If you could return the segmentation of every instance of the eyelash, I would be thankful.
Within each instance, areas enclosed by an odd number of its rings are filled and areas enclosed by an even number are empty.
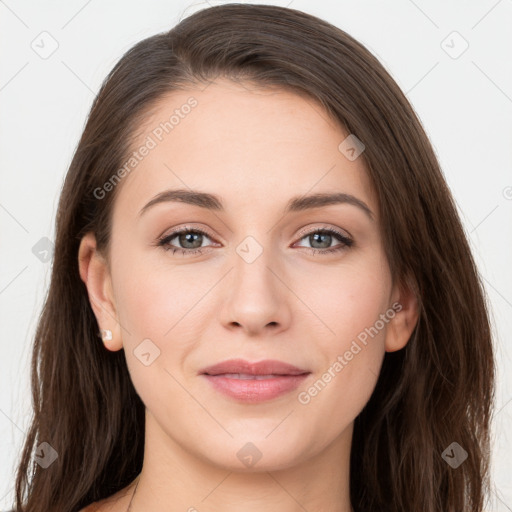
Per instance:
[[[172,251],[173,254],[180,250],[183,255],[190,255],[201,254],[204,248],[186,249],[169,245],[170,241],[176,237],[184,233],[194,233],[203,235],[211,239],[214,239],[208,232],[199,228],[183,228],[157,239],[157,245],[166,251]],[[333,235],[341,241],[342,245],[325,249],[305,248],[311,250],[313,255],[319,253],[323,255],[330,253],[334,253],[349,248],[354,244],[353,240],[340,232],[332,228],[318,228],[301,234],[299,241],[306,237],[316,233]]]

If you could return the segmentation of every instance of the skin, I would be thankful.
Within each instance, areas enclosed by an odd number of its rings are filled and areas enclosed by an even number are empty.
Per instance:
[[[348,135],[316,102],[293,93],[218,79],[204,90],[193,88],[164,96],[139,130],[138,148],[149,133],[193,95],[199,104],[123,179],[114,205],[110,263],[97,251],[92,233],[82,239],[79,254],[80,271],[100,328],[113,331],[113,339],[104,343],[107,350],[124,350],[131,379],[146,408],[145,455],[131,511],[170,510],[223,512],[271,510],[349,512],[349,460],[354,420],[372,395],[385,352],[399,350],[407,343],[418,318],[416,298],[408,288],[393,283],[383,248],[378,213],[378,203],[361,157],[351,162],[337,147]],[[312,372],[298,389],[266,402],[246,405],[219,393],[197,373],[204,367],[235,356],[252,361],[277,358]],[[398,301],[402,308],[307,405],[298,401],[298,394],[312,386],[350,347],[353,340]],[[350,194],[365,202],[375,216],[372,221],[362,209],[350,204],[338,204],[282,215],[291,196],[334,191]],[[158,203],[139,216],[139,210],[157,194],[171,188],[188,188],[221,196],[226,211],[213,211],[180,202]],[[186,255],[156,246],[157,237],[184,226],[205,229],[213,235],[202,237],[203,254]],[[327,226],[353,238],[354,244],[337,252],[320,254],[327,247],[344,246],[335,236],[320,245],[307,235]],[[96,505],[97,510],[126,511],[135,483]],[[135,356],[134,349],[147,337],[160,349],[160,355],[147,367]],[[247,236],[253,236],[264,252],[250,264],[235,251]],[[237,452],[250,441],[263,456],[250,468],[237,457]],[[183,242],[176,236],[171,245],[184,248]]]

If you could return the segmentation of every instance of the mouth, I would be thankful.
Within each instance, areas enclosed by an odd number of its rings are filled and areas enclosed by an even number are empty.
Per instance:
[[[213,387],[217,391],[230,398],[242,403],[256,403],[270,400],[291,392],[299,386],[311,372],[285,362],[274,360],[267,360],[255,363],[251,363],[243,359],[225,361],[204,369],[200,373]]]
[[[310,372],[307,370],[285,362],[277,360],[265,360],[257,362],[251,362],[241,359],[230,359],[202,369],[199,373],[213,376],[218,375],[240,375],[242,379],[246,376],[250,377],[254,376],[271,377],[293,375],[299,375]]]
[[[292,375],[286,374],[256,375],[236,373],[225,373],[223,374],[204,374],[206,375],[218,377],[223,377],[231,379],[248,380],[262,380],[271,379],[279,377],[293,376]]]

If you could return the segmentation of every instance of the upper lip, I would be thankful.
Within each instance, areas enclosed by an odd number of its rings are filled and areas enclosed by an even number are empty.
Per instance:
[[[276,360],[264,360],[252,363],[242,359],[230,359],[208,367],[204,368],[199,372],[202,374],[215,375],[232,373],[233,374],[239,373],[253,375],[298,375],[311,372],[297,367],[291,364]]]

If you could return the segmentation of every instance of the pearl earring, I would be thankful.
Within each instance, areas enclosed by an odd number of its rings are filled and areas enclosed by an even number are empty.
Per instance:
[[[112,331],[108,329],[101,329],[100,334],[101,337],[103,342],[109,341],[112,340]]]

